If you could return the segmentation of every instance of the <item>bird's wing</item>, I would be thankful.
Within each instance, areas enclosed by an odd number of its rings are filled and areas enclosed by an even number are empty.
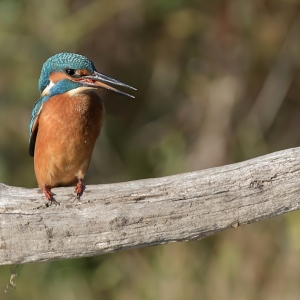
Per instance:
[[[45,102],[44,96],[38,100],[34,104],[31,116],[30,125],[30,129],[29,148],[29,155],[33,157],[34,155],[34,153],[36,138],[38,130],[39,121],[39,117],[42,110],[43,102]]]

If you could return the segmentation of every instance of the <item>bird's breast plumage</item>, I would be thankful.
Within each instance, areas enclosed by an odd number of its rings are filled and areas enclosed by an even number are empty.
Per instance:
[[[90,90],[77,93],[67,93],[56,95],[48,99],[43,105],[42,110],[39,116],[39,122],[34,154],[36,176],[40,187],[45,184],[50,187],[70,185],[77,181],[81,177],[83,178],[88,168],[94,146],[101,129],[104,111],[103,103],[99,97],[95,92]]]

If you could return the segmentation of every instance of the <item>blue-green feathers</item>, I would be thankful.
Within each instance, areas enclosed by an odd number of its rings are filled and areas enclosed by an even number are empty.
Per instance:
[[[50,74],[54,72],[65,72],[66,69],[71,69],[78,70],[85,69],[92,73],[96,70],[93,62],[84,56],[78,54],[70,53],[63,52],[55,55],[49,58],[43,65],[41,73],[39,80],[39,90],[41,95],[50,82]],[[65,93],[71,90],[82,86],[81,84],[67,79],[63,79],[51,87],[48,94],[43,96],[35,102],[31,115],[30,126],[29,153],[32,157],[34,154],[34,149],[36,136],[38,127],[33,128],[36,120],[42,108],[43,103],[44,103],[50,98],[56,95]]]
[[[84,56],[78,54],[63,52],[55,55],[49,58],[43,65],[39,81],[39,90],[41,94],[49,83],[49,78],[51,73],[54,72],[63,71],[68,68],[79,70],[77,69],[87,69],[91,73],[96,70],[93,62]]]
[[[30,123],[30,133],[32,132],[32,128],[35,120],[41,108],[43,103],[53,96],[57,95],[58,94],[62,94],[76,88],[80,87],[82,85],[79,83],[73,82],[69,80],[65,79],[60,81],[51,88],[49,94],[42,97],[36,101],[33,107]]]

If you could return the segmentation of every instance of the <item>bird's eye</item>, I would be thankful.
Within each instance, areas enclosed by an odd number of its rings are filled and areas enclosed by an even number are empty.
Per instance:
[[[73,76],[75,74],[75,70],[73,69],[68,69],[70,68],[66,69],[65,70],[65,71],[68,75]]]

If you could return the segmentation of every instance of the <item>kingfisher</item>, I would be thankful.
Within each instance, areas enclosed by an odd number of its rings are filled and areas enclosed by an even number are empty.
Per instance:
[[[50,57],[43,65],[38,85],[41,96],[34,104],[31,116],[30,125],[29,152],[30,156],[34,157],[34,168],[37,181],[47,200],[57,203],[53,196],[52,188],[56,187],[76,185],[75,192],[78,199],[82,195],[85,188],[83,181],[89,166],[94,146],[102,127],[104,112],[104,106],[102,100],[95,91],[101,89],[108,90],[126,96],[134,98],[135,97],[114,87],[115,86],[136,90],[135,88],[98,72],[95,67],[93,62],[84,56],[73,53],[62,52]]]

